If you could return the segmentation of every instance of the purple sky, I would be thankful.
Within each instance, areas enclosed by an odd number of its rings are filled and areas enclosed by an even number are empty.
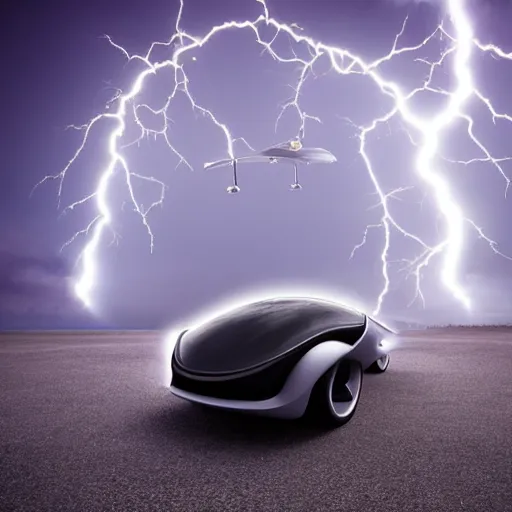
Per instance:
[[[52,0],[47,2],[18,2],[9,8],[9,31],[2,31],[4,60],[2,172],[0,186],[0,328],[85,328],[89,327],[150,328],[166,326],[230,296],[255,289],[318,291],[352,298],[372,309],[383,285],[380,256],[384,233],[372,230],[364,247],[349,261],[352,248],[360,242],[367,224],[379,223],[381,211],[358,150],[357,130],[341,118],[346,117],[364,125],[391,105],[365,77],[342,77],[329,73],[325,61],[317,67],[318,78],[307,83],[301,101],[305,111],[322,119],[323,123],[308,122],[304,144],[327,148],[339,158],[337,164],[304,168],[301,174],[303,190],[295,194],[288,190],[294,173],[287,165],[241,167],[239,195],[225,194],[231,179],[229,168],[203,172],[203,163],[226,157],[225,139],[212,123],[193,113],[182,96],[169,111],[171,140],[196,170],[192,173],[182,165],[162,141],[149,138],[125,151],[133,172],[162,179],[168,187],[165,202],[147,217],[156,236],[153,255],[145,228],[127,203],[128,197],[120,172],[114,179],[110,199],[117,242],[110,246],[111,234],[104,235],[99,252],[99,274],[93,293],[96,315],[88,314],[74,298],[70,288],[80,269],[73,265],[86,239],[82,238],[60,253],[59,247],[97,215],[93,201],[59,218],[56,181],[44,184],[29,198],[32,187],[45,175],[59,173],[79,146],[82,133],[64,128],[71,124],[81,125],[102,111],[116,88],[127,89],[142,66],[127,61],[102,35],[107,34],[130,53],[145,53],[152,41],[171,37],[179,4],[177,0],[126,2],[111,0],[72,3]],[[253,32],[237,30],[223,33],[195,53],[187,69],[194,98],[228,125],[235,137],[244,137],[257,149],[295,137],[298,126],[297,116],[289,110],[275,134],[274,125],[280,106],[290,98],[299,72],[297,65],[276,63],[255,41]],[[459,279],[478,307],[468,314],[439,283],[439,260],[433,260],[424,276],[423,287],[427,301],[426,310],[419,302],[407,307],[414,294],[413,279],[405,280],[397,264],[390,266],[391,288],[382,308],[382,317],[431,323],[512,322],[512,262],[497,256],[468,228]],[[267,0],[273,18],[302,26],[306,34],[330,44],[346,47],[370,60],[388,53],[407,13],[411,16],[402,44],[415,45],[436,28],[441,12],[433,5],[383,1]],[[407,227],[434,244],[445,226],[424,194],[428,191],[414,173],[414,149],[397,119],[375,132],[368,147],[385,192],[401,186],[416,187],[393,202],[393,213]],[[440,162],[459,203],[506,254],[512,254],[511,199],[504,199],[505,181],[491,165],[477,164],[468,167]],[[193,35],[202,35],[214,25],[230,19],[254,19],[262,10],[257,0],[187,0],[181,27]],[[108,157],[106,140],[111,124],[100,125],[64,183],[62,207],[92,193]],[[509,87],[512,77],[512,63],[475,53],[474,66],[477,85],[500,112],[512,112]],[[478,2],[470,5],[478,39],[512,50],[512,36],[508,26],[512,11],[508,2]],[[506,121],[493,122],[480,103],[474,101],[468,111],[475,117],[475,132],[497,158],[506,156],[512,130]],[[435,44],[417,54],[397,58],[383,73],[409,89],[419,85],[428,68],[413,57],[438,59],[440,47]],[[461,125],[443,138],[443,154],[452,160],[480,157]],[[173,85],[165,73],[148,83],[142,99],[158,109]],[[389,260],[416,257],[420,249],[394,233]],[[147,205],[159,198],[159,188],[139,181],[135,191],[140,202]],[[426,114],[441,105],[425,94],[414,104]],[[291,44],[284,39],[274,47],[289,56]],[[450,88],[450,76],[439,73],[439,84]],[[504,170],[512,177],[512,163],[504,162]],[[148,126],[157,127],[159,121],[145,117]]]

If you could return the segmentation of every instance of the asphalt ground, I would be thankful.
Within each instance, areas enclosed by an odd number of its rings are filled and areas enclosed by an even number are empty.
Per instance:
[[[125,511],[295,511],[398,512],[512,511],[512,329],[453,329],[410,333],[392,355],[389,371],[381,375],[365,374],[362,396],[354,418],[345,427],[325,432],[298,422],[268,420],[202,409],[172,396],[164,384],[166,379],[164,336],[158,333],[0,334],[0,511]]]

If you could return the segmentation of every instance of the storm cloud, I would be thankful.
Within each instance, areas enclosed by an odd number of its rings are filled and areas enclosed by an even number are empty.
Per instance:
[[[38,256],[10,251],[0,251],[0,329],[15,329],[19,325],[26,325],[26,319],[30,317],[33,328],[45,328],[48,324],[55,328],[65,327],[64,323],[86,320],[89,316],[73,296],[70,277],[72,267],[62,258],[54,255]]]

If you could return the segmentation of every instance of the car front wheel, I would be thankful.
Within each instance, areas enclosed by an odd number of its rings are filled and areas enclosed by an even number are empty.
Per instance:
[[[341,359],[320,378],[313,388],[306,413],[308,419],[328,427],[338,427],[347,423],[354,415],[361,394],[363,377],[363,371],[361,365],[356,361]]]

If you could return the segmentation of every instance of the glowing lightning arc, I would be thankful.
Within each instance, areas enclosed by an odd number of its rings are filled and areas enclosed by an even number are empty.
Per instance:
[[[304,112],[299,101],[301,90],[316,62],[328,57],[332,71],[342,76],[353,74],[365,76],[374,82],[385,96],[393,100],[393,106],[388,113],[359,128],[360,153],[380,201],[381,221],[367,226],[362,242],[354,247],[351,256],[365,244],[369,229],[382,228],[384,233],[384,246],[381,252],[383,287],[377,299],[374,315],[379,314],[390,285],[388,256],[391,232],[395,230],[421,246],[421,255],[408,263],[416,284],[416,297],[423,299],[421,288],[421,272],[437,254],[443,257],[441,281],[453,297],[466,307],[470,308],[470,299],[459,282],[459,264],[463,248],[464,226],[468,223],[495,253],[510,259],[497,249],[497,243],[486,236],[481,228],[463,212],[452,196],[448,182],[435,167],[440,137],[443,131],[460,118],[467,122],[469,137],[485,156],[477,161],[488,162],[496,168],[505,180],[507,189],[511,181],[503,170],[502,163],[509,158],[494,158],[473,132],[473,119],[463,111],[469,97],[476,97],[486,106],[493,119],[512,121],[512,117],[496,112],[489,99],[479,92],[473,82],[470,61],[473,49],[490,53],[497,57],[512,60],[512,55],[493,45],[484,45],[475,39],[469,17],[463,0],[447,0],[447,9],[454,33],[450,34],[441,23],[430,36],[416,46],[398,48],[398,42],[405,30],[407,18],[388,55],[372,62],[366,62],[360,57],[345,49],[324,44],[305,35],[301,27],[281,23],[271,17],[265,0],[255,0],[262,5],[263,13],[254,21],[230,21],[214,27],[202,37],[194,37],[180,28],[185,3],[181,0],[174,35],[166,42],[154,42],[145,55],[131,55],[109,38],[109,42],[129,59],[141,61],[146,67],[136,78],[128,93],[118,93],[109,106],[116,104],[115,111],[98,115],[81,128],[85,131],[82,142],[67,166],[57,175],[44,177],[35,187],[50,179],[59,179],[59,200],[67,173],[86,145],[92,128],[102,119],[109,118],[117,122],[108,139],[110,159],[93,194],[66,207],[72,209],[92,199],[96,201],[98,214],[87,228],[75,234],[68,243],[84,233],[88,238],[80,255],[81,272],[75,285],[76,296],[88,307],[92,306],[92,291],[96,282],[98,250],[102,236],[112,217],[107,197],[112,177],[118,169],[123,171],[130,198],[148,233],[152,251],[154,239],[148,219],[149,212],[164,200],[165,185],[158,180],[131,172],[122,150],[130,144],[121,145],[127,124],[127,112],[132,114],[140,134],[134,144],[150,133],[162,137],[181,163],[191,168],[190,164],[172,144],[167,131],[168,111],[177,95],[184,93],[192,108],[207,117],[225,135],[228,157],[234,161],[234,139],[229,129],[212,111],[196,102],[190,90],[182,59],[189,52],[205,45],[216,35],[228,30],[247,29],[254,31],[257,43],[278,62],[299,64],[302,68],[293,99],[284,105],[276,121],[276,126],[286,109],[293,108],[299,114],[300,122],[296,139],[303,140],[307,120],[321,120]],[[427,186],[444,220],[446,231],[443,239],[434,246],[429,246],[420,237],[404,229],[390,213],[389,202],[391,195],[382,189],[366,149],[368,135],[380,125],[398,115],[420,134],[420,141],[414,143],[417,147],[416,170]],[[437,36],[443,36],[452,43],[435,63],[428,63],[431,72],[422,86],[406,94],[397,83],[386,79],[380,74],[380,65],[401,54],[418,50]],[[136,101],[145,84],[146,78],[164,68],[174,69],[174,86],[162,108],[156,110]],[[414,113],[410,100],[420,91],[428,91],[449,97],[448,105],[437,115],[424,119]],[[286,34],[296,43],[306,44],[310,53],[310,59],[280,57],[273,45],[280,33]],[[146,210],[136,200],[134,185],[135,179],[149,180],[161,185],[161,197]],[[453,70],[457,86],[450,92],[432,87],[431,83],[435,69],[453,54]],[[164,128],[160,130],[148,129],[140,119],[139,109],[147,109],[164,120]],[[158,46],[174,48],[170,60],[153,62],[151,56]],[[261,25],[275,29],[275,36],[269,41],[265,41],[258,30]],[[467,165],[473,161],[459,161]]]

